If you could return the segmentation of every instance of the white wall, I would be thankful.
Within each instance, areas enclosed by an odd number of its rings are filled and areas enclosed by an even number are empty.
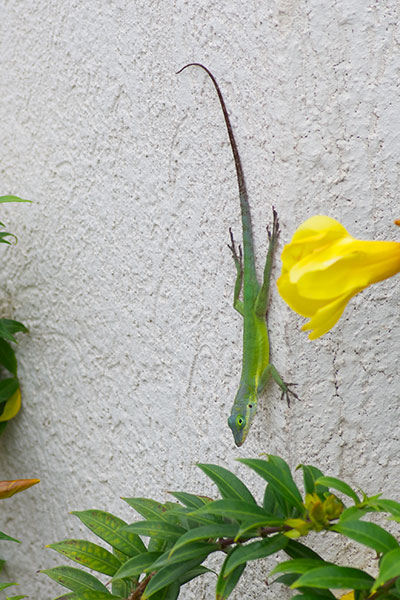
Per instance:
[[[294,467],[301,462],[313,464],[370,492],[398,499],[400,403],[397,378],[398,318],[398,278],[379,284],[353,300],[333,332],[312,343],[300,329],[302,319],[291,312],[273,289],[270,319],[273,361],[289,381],[296,381],[302,401],[286,408],[274,383],[263,397],[250,437],[242,449],[235,449],[226,421],[239,379],[241,355],[241,322],[231,307],[234,269],[227,245],[230,224],[240,238],[240,221],[234,169],[220,108],[212,85],[201,70],[174,71],[190,60],[203,61],[219,80],[233,120],[249,189],[260,270],[266,250],[266,228],[274,203],[282,220],[281,247],[305,217],[321,212],[338,218],[354,235],[369,239],[400,239],[392,219],[399,217],[400,95],[400,5],[394,0],[283,0],[175,2],[1,0],[0,5],[0,193],[15,193],[34,200],[34,204],[2,207],[1,220],[20,237],[17,247],[2,249],[2,313],[27,323],[31,335],[21,336],[18,349],[24,408],[1,439],[1,478],[41,477],[40,485],[2,504],[1,529],[24,540],[19,547],[4,543],[0,553],[10,558],[7,575],[21,583],[20,589],[34,598],[53,598],[63,590],[35,571],[65,562],[43,545],[68,537],[83,537],[77,521],[68,512],[97,506],[133,521],[134,513],[119,496],[150,496],[164,500],[167,488],[215,494],[213,486],[195,466],[196,461],[218,463],[234,470],[261,493],[262,482],[234,460],[267,452],[280,454]],[[233,598],[282,598],[283,589],[264,587],[272,562],[249,570]],[[345,561],[351,556],[360,567],[374,563],[355,546],[332,545],[329,536],[324,556]],[[209,576],[181,594],[184,599],[213,598],[214,580]]]

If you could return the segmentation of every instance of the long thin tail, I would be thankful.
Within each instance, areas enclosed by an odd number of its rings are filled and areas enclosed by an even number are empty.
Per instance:
[[[244,259],[245,265],[245,274],[251,274],[255,279],[254,250],[251,217],[247,191],[241,161],[229,116],[227,110],[223,97],[216,79],[207,67],[200,63],[189,63],[180,69],[177,74],[181,73],[185,69],[191,66],[196,66],[201,68],[208,74],[212,81],[217,92],[223,113],[228,133],[236,169],[239,192],[243,230]]]

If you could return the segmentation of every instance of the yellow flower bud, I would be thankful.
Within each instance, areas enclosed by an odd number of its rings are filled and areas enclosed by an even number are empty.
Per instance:
[[[282,253],[282,273],[277,282],[278,291],[287,304],[296,312],[311,319],[302,329],[311,331],[309,338],[316,339],[331,329],[340,318],[349,300],[367,286],[392,276],[400,271],[400,243],[387,241],[366,241],[354,239],[338,221],[326,216],[313,216],[302,224],[296,231],[290,243],[285,246]]]
[[[312,527],[312,524],[300,518],[295,518],[291,519],[287,519],[284,524],[292,528],[292,530],[285,532],[284,535],[291,538],[296,538],[308,534]]]
[[[343,511],[344,507],[341,501],[337,497],[331,494],[324,500],[323,506],[324,512],[327,519],[330,520],[337,519]]]

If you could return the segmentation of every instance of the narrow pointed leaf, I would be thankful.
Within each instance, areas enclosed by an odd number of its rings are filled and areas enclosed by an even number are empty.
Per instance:
[[[258,541],[243,545],[237,547],[233,553],[233,550],[226,560],[224,571],[224,576],[227,576],[239,566],[252,560],[256,560],[264,558],[281,550],[284,549],[288,542],[288,538],[282,535],[275,535],[275,536]]]
[[[190,561],[169,566],[164,567],[152,577],[142,596],[142,600],[146,600],[151,597],[157,592],[180,578],[188,571],[200,565],[200,560],[195,559]]]
[[[157,570],[164,566],[182,562],[186,562],[196,558],[201,562],[211,553],[220,549],[220,545],[215,543],[199,542],[193,542],[193,543],[184,545],[172,554],[168,551],[152,564],[152,569]]]
[[[19,585],[18,584],[14,582],[12,583],[0,583],[0,590],[3,590],[11,586]]]
[[[14,335],[15,333],[22,332],[27,333],[28,329],[21,323],[15,320],[8,319],[2,318],[0,321],[0,337],[5,339],[9,341],[16,342]]]
[[[195,516],[202,513],[218,515],[241,522],[241,521],[258,520],[262,519],[266,521],[275,524],[278,520],[279,524],[282,521],[277,519],[273,515],[269,515],[260,507],[253,503],[249,503],[235,499],[224,499],[212,502],[192,513]]]
[[[113,580],[122,579],[129,577],[134,577],[138,576],[142,573],[146,572],[151,565],[163,554],[160,552],[143,552],[145,553],[136,556],[130,559],[120,567],[118,571],[113,575]]]
[[[178,582],[174,582],[152,595],[152,600],[175,600],[178,598],[180,590],[180,586]]]
[[[23,598],[27,598],[27,595],[16,595],[18,596],[13,596],[11,597],[7,596],[6,600],[22,600]]]
[[[333,477],[328,477],[324,476],[319,478],[315,481],[316,485],[324,485],[328,487],[328,488],[332,488],[338,491],[351,498],[356,504],[360,504],[360,500],[358,496],[354,490],[346,483],[337,478]]]
[[[305,492],[311,494],[315,492],[322,498],[323,494],[329,492],[329,487],[320,484],[316,484],[317,479],[323,477],[323,473],[317,468],[311,465],[302,465],[304,464],[298,466],[301,467],[303,471],[303,477]]]
[[[167,520],[167,512],[165,507],[163,504],[151,499],[145,498],[123,498],[123,500],[129,504],[132,508],[147,520]]]
[[[40,482],[40,479],[19,479],[15,480],[10,480],[0,481],[0,499],[8,498],[19,492],[21,492],[27,489]]]
[[[184,492],[168,492],[184,505],[189,508],[199,508],[208,503],[212,501],[212,499],[205,496],[200,496]]]
[[[396,520],[400,519],[400,503],[393,500],[387,499],[380,499],[376,501],[376,504],[381,511],[390,513],[392,515],[396,518]]]
[[[395,548],[398,548],[399,546],[396,540],[391,534],[381,527],[374,523],[373,523],[356,520],[354,521],[348,521],[340,522],[331,529],[346,536],[379,552],[386,552]]]
[[[137,585],[137,578],[130,578],[126,579],[119,579],[112,582],[111,589],[111,593],[125,599],[128,598],[131,592]]]
[[[13,202],[25,202],[30,203],[33,201],[29,200],[23,199],[13,195],[2,195],[4,196],[0,196],[0,203]]]
[[[250,503],[257,504],[253,496],[247,487],[238,477],[228,470],[219,466],[211,464],[198,464],[198,466],[217,486],[223,498],[230,499],[235,499]]]
[[[126,526],[123,530],[146,536],[163,540],[167,540],[174,541],[185,533],[186,530],[180,526],[174,525],[165,521],[139,521]]]
[[[121,567],[121,563],[115,556],[105,549],[91,542],[85,540],[75,539],[69,539],[46,546],[52,549],[82,565],[104,574],[113,576]]]
[[[178,581],[181,586],[195,578],[201,575],[208,573],[212,573],[215,575],[216,573],[210,569],[200,565],[200,566],[195,567],[187,571],[181,576],[180,576]]]
[[[310,559],[323,560],[317,553],[308,547],[294,539],[289,539],[289,543],[285,548],[285,553],[289,555],[293,559],[305,558]]]
[[[289,479],[286,473],[279,469],[276,465],[261,459],[238,459],[239,461],[253,469],[264,479],[270,483],[276,492],[282,496],[292,508],[293,507],[302,514],[304,512],[304,508],[299,490],[291,477]]]
[[[131,557],[147,550],[139,536],[122,529],[127,526],[127,523],[121,519],[107,512],[93,509],[84,511],[75,511],[71,512],[76,516],[96,535],[121,552]]]
[[[225,569],[227,564],[228,558],[232,558],[235,553],[238,549],[237,546],[227,557],[223,564],[217,580],[216,589],[216,600],[224,600],[229,597],[229,596],[237,584],[246,566],[247,563],[241,564],[231,571],[229,575],[225,575]]]
[[[203,514],[197,513],[193,517],[193,509],[188,508],[183,506],[178,505],[173,509],[168,509],[168,518],[171,523],[171,518],[176,517],[176,524],[182,526],[185,530],[192,529],[198,527],[201,525],[211,524],[210,525],[223,523],[223,518],[209,514]]]
[[[328,566],[311,570],[304,574],[291,585],[292,588],[307,587],[311,587],[327,589],[349,588],[359,590],[365,589],[369,590],[374,581],[372,577],[363,571],[350,567]]]
[[[16,377],[17,377],[17,362],[14,351],[9,343],[2,338],[0,338],[0,364]]]
[[[96,591],[92,590],[86,590],[84,591],[73,592],[72,594],[67,594],[57,598],[56,600],[101,600],[122,600],[120,596],[113,595],[109,592]]]
[[[373,586],[371,591],[374,592],[382,585],[389,580],[396,577],[400,576],[400,548],[397,548],[390,551],[383,556],[381,560],[380,565],[379,574]]]
[[[9,536],[6,534],[2,532],[0,532],[0,540],[16,542],[17,543],[21,543],[20,541],[14,538]]]
[[[170,552],[171,555],[180,548],[190,543],[205,540],[215,540],[221,538],[234,538],[239,527],[235,524],[219,524],[201,526],[188,531],[179,538]]]
[[[268,483],[265,490],[263,501],[263,507],[266,512],[275,516],[279,518],[283,518],[288,513],[288,509],[286,501],[278,494],[277,495],[272,485]]]
[[[7,378],[0,381],[0,403],[3,403],[10,399],[13,394],[18,390],[19,386],[18,378]]]
[[[96,578],[92,575],[77,568],[65,566],[62,566],[40,571],[61,585],[73,591],[77,591],[94,590],[109,593],[106,587]]]
[[[365,508],[366,509],[361,508],[358,506],[350,506],[341,513],[339,520],[339,522],[347,521],[348,520],[352,521],[361,519],[364,516],[369,512],[371,512],[371,509]]]
[[[285,561],[279,564],[269,573],[270,577],[276,573],[293,573],[302,574],[312,569],[324,566],[328,566],[332,563],[327,563],[323,560],[306,558],[301,558],[292,560],[288,561]]]

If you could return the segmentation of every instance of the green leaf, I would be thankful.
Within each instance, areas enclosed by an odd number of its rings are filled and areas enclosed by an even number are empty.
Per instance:
[[[321,477],[323,477],[323,473],[317,468],[311,465],[305,465],[301,464],[298,468],[301,468],[303,472],[303,477],[305,492],[310,494],[317,493],[322,500],[325,493],[329,493],[329,488],[325,486],[321,485],[316,485],[316,480]]]
[[[366,508],[367,509],[364,509],[358,506],[350,506],[342,512],[341,516],[340,514],[339,522],[341,522],[349,520],[351,521],[360,519],[364,516],[369,512],[371,512],[371,510]]]
[[[288,544],[285,548],[285,553],[289,555],[292,559],[304,558],[322,560],[322,558],[314,551],[303,544],[294,539],[290,539]]]
[[[340,522],[331,528],[333,530],[350,538],[379,552],[386,552],[395,548],[398,548],[399,546],[395,538],[383,528],[374,523],[356,520]]]
[[[238,477],[228,470],[219,466],[211,464],[200,464],[199,462],[198,466],[217,486],[223,498],[230,499],[235,499],[250,503],[257,504],[253,496],[247,487]]]
[[[152,595],[152,600],[175,600],[179,595],[180,590],[180,586],[178,582],[173,582],[173,583]]]
[[[7,596],[6,600],[22,600],[24,598],[29,597],[26,595],[16,595],[18,596],[13,596],[11,597]]]
[[[185,533],[186,530],[180,526],[174,525],[165,521],[139,521],[126,526],[123,530],[158,539],[174,541]]]
[[[22,332],[27,333],[28,329],[21,323],[17,321],[9,319],[2,318],[0,321],[0,337],[13,342],[17,342],[13,334],[18,332]]]
[[[168,521],[171,522],[174,518],[174,523],[182,526],[185,530],[195,528],[203,524],[216,524],[223,523],[223,518],[211,515],[201,514],[197,513],[195,517],[191,515],[193,515],[193,509],[188,508],[177,504],[175,508],[168,510]]]
[[[193,516],[204,513],[218,515],[241,522],[241,521],[258,520],[263,519],[269,524],[275,525],[281,523],[281,519],[277,519],[272,515],[265,513],[264,509],[253,503],[249,503],[236,499],[224,499],[222,500],[217,500],[202,507],[192,513]]]
[[[29,200],[23,199],[13,195],[2,195],[4,196],[0,196],[0,203],[13,202],[26,202],[30,203],[33,201]]]
[[[167,520],[167,514],[165,506],[163,504],[151,499],[145,498],[123,498],[123,500],[129,504],[137,512],[147,520]]]
[[[62,566],[40,571],[61,585],[73,591],[95,590],[109,593],[106,587],[96,578],[92,575],[74,567]]]
[[[0,583],[0,590],[3,590],[11,586],[17,585],[19,584],[14,582],[12,583]]]
[[[291,585],[292,588],[306,587],[321,588],[327,589],[348,588],[358,590],[364,589],[369,590],[374,581],[372,577],[363,571],[349,567],[327,566],[314,569],[304,574]]]
[[[17,362],[14,351],[9,343],[4,340],[5,339],[0,338],[0,365],[2,365],[16,377],[17,377]]]
[[[7,378],[0,381],[0,404],[5,402],[17,391],[19,387],[19,383],[17,378]]]
[[[360,504],[360,500],[358,496],[352,488],[346,483],[337,478],[333,477],[328,477],[325,476],[317,478],[316,485],[324,485],[328,487],[328,488],[332,488],[338,491],[351,498],[356,504]]]
[[[380,562],[379,574],[370,592],[375,592],[378,588],[389,580],[396,577],[400,576],[400,548],[397,548],[390,551],[383,556]]]
[[[224,578],[232,572],[239,566],[252,560],[256,560],[264,558],[281,550],[284,549],[288,542],[288,538],[280,534],[262,540],[239,546],[229,554],[226,560],[224,570]]]
[[[120,567],[118,571],[113,575],[113,580],[122,579],[129,577],[134,577],[138,576],[142,573],[146,572],[151,565],[163,554],[160,552],[145,552],[130,559]]]
[[[181,586],[195,578],[199,576],[208,573],[210,573],[217,574],[213,571],[205,567],[200,565],[200,566],[195,567],[187,571],[181,576],[180,577],[178,581]]]
[[[270,483],[276,492],[282,496],[292,508],[293,507],[302,514],[304,512],[304,508],[299,490],[289,472],[290,477],[285,469],[280,468],[274,463],[259,459],[238,459],[241,463],[245,464],[252,469],[264,479]]]
[[[109,592],[96,591],[92,590],[88,590],[82,591],[75,592],[71,594],[67,594],[57,598],[56,600],[62,600],[66,599],[71,600],[121,600],[121,597],[113,595]]]
[[[237,551],[239,547],[235,547],[225,560],[223,564],[217,580],[216,589],[216,600],[224,600],[229,597],[229,596],[237,584],[246,566],[246,563],[238,565],[229,575],[225,575],[225,569],[229,558],[233,561],[233,556]]]
[[[200,561],[196,559],[190,561],[169,566],[164,567],[153,576],[146,587],[141,600],[146,600],[152,596],[157,592],[177,580],[187,572],[195,567],[199,566]]]
[[[21,543],[20,541],[14,538],[13,538],[2,532],[0,532],[0,540],[16,542],[17,543]]]
[[[113,547],[123,553],[131,557],[146,551],[145,546],[139,536],[121,529],[127,526],[126,522],[110,513],[93,509],[84,511],[75,511],[71,512],[76,516],[94,533]]]
[[[387,512],[391,514],[396,520],[400,519],[400,503],[393,500],[387,499],[380,499],[375,502],[378,507],[380,511]]]
[[[265,489],[263,501],[263,507],[266,512],[275,516],[279,518],[283,518],[287,513],[287,504],[283,498],[279,495],[277,495],[273,487],[268,483]]]
[[[222,524],[214,523],[216,524],[202,526],[188,531],[179,538],[170,552],[171,555],[179,549],[187,544],[203,540],[226,538],[234,538],[238,530],[238,526],[235,524]]]
[[[11,242],[5,238],[10,237],[14,238],[16,244],[17,240],[17,238],[13,233],[4,231],[1,231],[0,234],[0,243],[4,243],[10,245],[11,245]]]
[[[69,539],[46,546],[52,549],[82,565],[104,574],[113,576],[121,566],[120,562],[115,556],[105,549],[91,542],[85,540],[75,539]]]
[[[331,565],[333,563],[327,563],[323,560],[307,558],[301,558],[287,561],[285,561],[279,564],[270,572],[270,576],[276,573],[294,573],[301,574],[305,573],[310,570],[318,567]]]
[[[260,530],[266,527],[280,527],[284,525],[284,520],[275,518],[271,519],[271,516],[267,516],[263,518],[261,517],[255,518],[252,520],[249,519],[241,523],[237,533],[235,537],[235,541],[244,538],[256,537],[260,537],[262,532]]]
[[[172,554],[168,551],[163,554],[160,558],[155,561],[151,568],[157,570],[164,566],[182,562],[186,562],[196,558],[201,562],[211,553],[220,549],[219,544],[204,542],[193,542],[193,543],[184,545]]]
[[[112,594],[114,594],[123,598],[128,598],[132,590],[136,588],[137,584],[137,579],[131,578],[127,579],[120,579],[112,582],[111,590]]]
[[[199,496],[184,492],[168,492],[184,505],[189,508],[193,508],[193,509],[202,507],[205,504],[212,501],[212,499],[205,496]]]

